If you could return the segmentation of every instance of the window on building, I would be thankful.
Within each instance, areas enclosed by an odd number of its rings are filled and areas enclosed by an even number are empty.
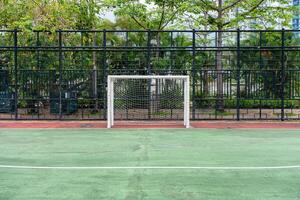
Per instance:
[[[292,23],[293,29],[299,29],[299,18],[294,18]]]

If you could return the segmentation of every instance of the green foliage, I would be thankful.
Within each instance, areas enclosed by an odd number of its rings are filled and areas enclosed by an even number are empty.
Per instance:
[[[166,81],[162,94],[160,94],[161,101],[160,99],[161,105],[159,106],[163,109],[182,109],[183,107],[183,92],[182,88],[177,85],[174,85],[174,83]]]
[[[16,28],[24,30],[46,30],[69,29],[91,29],[96,27],[99,22],[99,18],[97,15],[99,14],[100,10],[99,4],[93,0],[83,0],[79,1],[73,0],[63,0],[59,1],[43,0],[1,0],[0,3],[1,10],[0,15],[0,23],[2,28],[6,28],[11,29]]]
[[[144,2],[140,1],[124,0],[104,0],[104,4],[108,9],[113,9],[118,19],[124,17],[129,21],[135,24],[137,28],[142,29],[151,29],[162,30],[164,29],[176,21],[186,10],[187,5],[185,1],[175,0],[147,0]]]
[[[287,27],[290,22],[292,11],[296,12],[295,8],[287,6],[288,0],[273,0],[274,4],[267,5],[267,0],[224,0],[219,4],[213,0],[186,1],[172,0],[149,0],[143,1],[121,0],[61,0],[57,1],[47,0],[0,0],[0,28],[9,29],[17,28],[22,30],[19,34],[19,45],[27,46],[31,45],[52,46],[57,45],[57,34],[54,30],[63,29],[109,29],[113,30],[126,29],[153,29],[162,30],[174,28],[180,29],[189,26],[193,28],[214,30],[242,28],[272,28],[280,26]],[[192,55],[190,51],[161,51],[151,53],[151,69],[156,70],[166,70],[166,73],[170,73],[174,70],[190,70],[192,63]],[[280,70],[282,65],[280,61],[281,51],[257,51],[247,51],[241,52],[241,60],[242,70],[248,69],[255,70]],[[146,53],[128,52],[106,52],[107,62],[111,70],[128,70],[122,73],[139,73],[147,68],[147,62]],[[254,91],[241,90],[241,96],[247,98],[255,98],[259,94],[263,93],[265,98],[280,98],[281,76],[268,72],[251,79],[245,75],[241,76],[243,84],[248,84],[249,80],[261,86]],[[65,67],[69,69],[92,69],[95,64],[102,68],[103,53],[98,52],[64,52],[63,57]],[[36,63],[37,55],[27,52],[19,52],[19,63],[20,69],[58,69],[57,54],[52,52],[39,52],[40,63]],[[222,57],[216,57],[215,52],[205,51],[196,51],[196,70],[216,68],[216,61],[221,58],[225,70],[227,65],[231,69],[235,67],[236,54],[229,54],[223,53]],[[192,41],[190,35],[177,33],[173,35],[173,39],[170,43],[170,35],[162,33],[151,33],[151,45],[157,47],[169,46],[184,47],[192,47]],[[147,33],[129,33],[127,43],[124,35],[112,33],[107,33],[107,43],[112,46],[146,47],[147,43]],[[87,34],[63,34],[63,46],[89,46],[103,44],[102,35]],[[281,32],[276,33],[262,33],[261,46],[281,46]],[[299,53],[295,51],[285,52],[285,64],[288,69],[299,69]],[[288,73],[284,78],[286,87],[300,95],[300,81],[293,81],[298,74]],[[13,54],[0,53],[0,68],[13,70]],[[259,35],[251,34],[242,38],[241,46],[259,46]],[[198,46],[208,46],[215,43],[208,34],[198,33],[196,41]],[[295,37],[293,33],[285,33],[285,46],[299,46],[300,39]],[[112,9],[116,15],[116,21],[103,20],[99,17],[105,9]],[[197,84],[201,82],[205,85],[211,83],[212,77],[206,74],[202,75],[198,74],[194,77]],[[3,34],[1,38],[1,45],[13,45],[13,39],[12,34]],[[232,39],[234,35],[227,35],[223,34],[221,43],[231,46],[236,45]],[[31,30],[49,30],[50,32],[40,34],[40,44],[37,44],[36,36]],[[199,107],[213,107],[215,102],[208,100],[199,101]],[[255,107],[255,103],[243,102],[244,107]],[[203,94],[195,95],[200,98],[209,97],[205,90]],[[225,100],[225,107],[232,103]],[[285,94],[287,97],[289,91],[285,89]],[[81,94],[86,97],[91,94]]]
[[[281,109],[281,100],[264,100],[258,101],[260,100],[241,99],[240,102],[240,109],[260,109],[258,108],[267,109]],[[200,108],[215,109],[215,105],[216,101],[215,99],[203,99],[201,100],[197,100],[196,103],[196,108]],[[289,109],[299,109],[300,107],[300,101],[298,100],[285,100],[284,103],[284,108]],[[227,109],[236,109],[237,107],[237,102],[236,100],[224,99],[224,108]]]
[[[189,4],[188,11],[187,15],[190,17],[186,20],[189,20],[191,24],[209,29],[213,29],[218,30],[236,28],[238,27],[243,28],[243,27],[248,28],[261,29],[278,27],[279,24],[282,27],[289,27],[292,15],[292,10],[296,8],[290,7],[290,0],[270,0],[272,1],[264,0],[224,0],[220,1],[210,0],[200,0],[198,1],[188,0]]]

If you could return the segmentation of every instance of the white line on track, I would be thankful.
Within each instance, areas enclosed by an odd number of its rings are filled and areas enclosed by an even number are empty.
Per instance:
[[[117,170],[138,169],[188,169],[209,170],[270,170],[275,169],[273,170],[280,169],[300,169],[300,165],[292,166],[279,166],[249,167],[212,167],[206,166],[208,167],[194,166],[131,166],[116,167],[102,166],[103,167],[97,166],[92,167],[76,166],[69,166],[71,167],[64,166],[66,167],[60,166],[24,166],[4,165],[0,165],[0,168],[24,169],[46,169],[67,170]]]

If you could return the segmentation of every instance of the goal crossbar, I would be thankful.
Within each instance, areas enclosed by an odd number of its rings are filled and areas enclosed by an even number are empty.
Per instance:
[[[187,128],[191,127],[190,126],[190,94],[189,90],[190,80],[189,76],[177,75],[109,75],[107,79],[107,128],[112,128],[114,124],[115,119],[114,118],[114,95],[115,97],[114,91],[115,87],[114,85],[114,81],[119,80],[139,79],[144,80],[154,79],[173,80],[171,79],[178,80],[182,80],[183,82],[184,99],[183,106],[183,125]]]

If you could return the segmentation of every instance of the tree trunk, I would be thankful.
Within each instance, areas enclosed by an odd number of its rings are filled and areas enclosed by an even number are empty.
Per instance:
[[[159,88],[158,89],[160,80],[155,80],[155,82],[151,84],[155,85],[155,94],[153,98],[153,101],[151,106],[153,110],[152,109],[152,113],[158,113],[160,110]],[[157,32],[156,39],[156,47],[159,49],[160,47],[160,43],[161,41],[160,36],[160,32]],[[156,54],[156,58],[154,58],[160,61],[161,54],[159,50],[158,50],[157,50]]]
[[[219,23],[218,26],[217,27],[218,29],[216,41],[217,50],[216,55],[216,61],[217,81],[217,93],[216,110],[219,111],[223,112],[224,110],[223,90],[223,76],[222,72],[223,68],[222,63],[222,48],[223,33],[221,32],[223,29],[223,25],[221,23],[223,17],[222,8],[223,4],[223,0],[218,0],[218,13],[217,22]]]
[[[204,89],[203,93],[204,91],[204,96],[205,98],[208,97],[209,93],[209,78],[207,69],[204,69],[203,76],[203,81]]]
[[[204,97],[207,97],[209,94],[209,83],[208,68],[209,68],[208,65],[207,60],[210,58],[205,58],[204,69],[203,81],[204,89]],[[207,47],[207,44],[206,44],[208,36],[206,32],[204,35],[204,42],[205,40],[204,46]],[[207,21],[208,15],[207,11],[204,15],[204,17]],[[204,28],[205,31],[209,30],[208,29],[207,25],[205,25]],[[209,57],[209,53],[207,56]]]
[[[216,107],[217,111],[224,111],[224,107],[223,92],[223,76],[222,69],[223,71],[222,60],[222,48],[221,50],[222,44],[222,39],[223,34],[219,28],[217,35],[217,43],[216,62],[217,80],[217,98]]]
[[[160,38],[160,34],[158,31],[156,38],[157,48],[160,48],[160,41],[161,43]],[[160,58],[160,53],[159,49],[156,53],[156,57],[157,59]]]

